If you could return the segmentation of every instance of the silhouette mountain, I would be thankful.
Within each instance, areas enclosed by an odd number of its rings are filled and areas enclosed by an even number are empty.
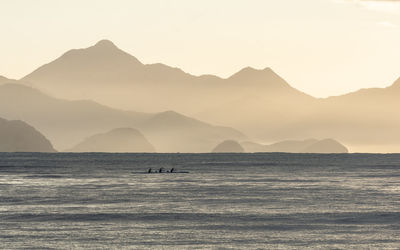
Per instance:
[[[308,139],[306,140],[289,140],[276,143],[269,145],[264,145],[252,142],[242,142],[241,145],[245,148],[246,152],[275,152],[298,153],[348,153],[348,149],[344,146],[338,142],[332,139],[317,140],[313,139]]]
[[[110,131],[106,133],[98,134],[92,136],[86,139],[71,149],[66,151],[75,152],[117,152],[121,153],[128,152],[155,152],[154,148],[147,140],[142,133],[135,129],[129,128],[119,128]]]
[[[246,138],[242,133],[230,128],[215,126],[181,115],[175,112],[166,112],[154,114],[118,110],[104,106],[92,101],[71,101],[53,98],[35,89],[19,84],[0,85],[0,115],[8,119],[23,119],[43,131],[51,140],[57,148],[62,149],[70,148],[90,135],[96,134],[122,127],[134,127],[143,132],[150,140],[159,152],[206,152],[217,142],[227,138],[236,138],[242,140]]]
[[[0,152],[55,152],[53,147],[49,140],[45,138],[42,134],[33,127],[22,121],[17,120],[9,121],[0,117]]]
[[[244,153],[245,151],[243,147],[236,141],[232,140],[226,140],[216,146],[212,151],[214,153]]]
[[[143,64],[134,57],[122,51],[111,42],[106,40],[102,40],[92,47],[69,51],[54,61],[44,65],[22,79],[36,87],[56,96],[71,99],[91,99],[110,106],[126,109],[131,109],[149,112],[157,112],[164,109],[190,114],[195,114],[220,104],[233,102],[243,98],[243,96],[251,96],[257,94],[266,94],[270,91],[288,92],[292,95],[306,95],[292,88],[281,78],[270,69],[258,70],[249,67],[242,70],[227,79],[223,79],[212,75],[200,76],[194,76],[186,73],[179,69],[162,64]]]

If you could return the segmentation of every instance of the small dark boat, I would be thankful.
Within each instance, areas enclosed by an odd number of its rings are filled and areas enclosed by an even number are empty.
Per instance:
[[[172,172],[160,172],[162,173],[158,172],[132,172],[132,174],[187,174],[191,172],[187,171],[173,171],[175,172],[170,173]]]
[[[186,173],[190,173],[187,171],[177,171],[169,172],[171,171],[160,172],[154,171],[156,172],[144,172],[147,174],[175,174]]]
[[[190,173],[187,171],[178,171],[174,168],[171,168],[171,170],[166,170],[166,172],[162,166],[159,170],[154,170],[154,172],[151,168],[145,173],[150,174],[175,174]]]

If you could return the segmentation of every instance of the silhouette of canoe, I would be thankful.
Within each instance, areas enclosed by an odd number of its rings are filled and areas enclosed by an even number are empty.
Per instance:
[[[150,172],[152,173],[145,172],[148,174],[175,174],[190,173],[187,171],[175,171],[171,172]]]
[[[176,171],[172,172],[150,172],[152,173],[144,172],[135,172],[131,174],[187,174],[190,172],[188,171]]]

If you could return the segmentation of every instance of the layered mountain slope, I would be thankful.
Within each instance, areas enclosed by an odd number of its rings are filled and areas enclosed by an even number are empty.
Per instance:
[[[70,148],[88,136],[123,127],[130,127],[139,129],[153,144],[159,152],[205,152],[221,140],[229,138],[244,140],[245,136],[234,129],[215,126],[184,116],[175,112],[167,112],[154,114],[125,111],[110,108],[91,101],[70,101],[53,98],[35,89],[17,84],[0,85],[0,115],[9,119],[23,119],[41,130],[54,144],[60,150]]]
[[[142,133],[135,129],[129,128],[118,128],[105,133],[97,134],[89,137],[71,149],[66,151],[75,152],[107,152],[120,153],[149,152],[156,152],[152,144],[146,139]]]
[[[0,152],[55,152],[55,151],[50,141],[44,137],[41,133],[31,126],[26,123],[22,121],[16,120],[10,121],[0,118]]]
[[[62,150],[73,146],[87,136],[120,127],[126,127],[133,126],[151,116],[150,114],[116,110],[96,103],[91,101],[70,101],[53,98],[35,89],[17,84],[7,84],[5,85],[0,85],[0,116],[10,119],[22,119],[42,131],[54,144],[57,149]]]
[[[204,152],[202,153],[209,152],[211,148],[221,141],[229,139],[242,140],[247,137],[235,129],[227,127],[214,126],[186,116],[177,113],[172,111],[168,111],[156,114],[154,116],[140,124],[138,127],[149,139],[156,147],[160,152]]]

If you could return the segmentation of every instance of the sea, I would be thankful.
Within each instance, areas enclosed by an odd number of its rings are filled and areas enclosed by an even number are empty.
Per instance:
[[[400,154],[288,154],[278,153],[252,154],[114,154],[92,153],[85,154],[55,153],[0,153],[0,249],[7,249],[400,249]],[[150,168],[154,171],[174,169],[178,173],[147,173]]]

